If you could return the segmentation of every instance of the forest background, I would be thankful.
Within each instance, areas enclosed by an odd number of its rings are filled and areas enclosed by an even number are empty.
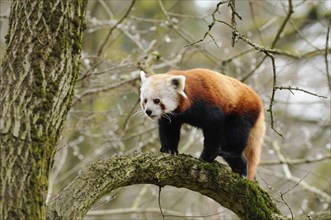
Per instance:
[[[271,194],[282,212],[289,216],[296,216],[309,213],[330,210],[331,175],[330,158],[331,143],[330,136],[330,40],[330,1],[304,1],[299,0],[279,1],[236,1],[234,6],[227,1],[169,1],[135,0],[131,1],[97,0],[88,2],[80,68],[71,109],[69,113],[59,142],[53,169],[49,178],[49,198],[60,192],[84,167],[106,155],[127,155],[136,152],[160,151],[156,124],[146,119],[140,111],[139,102],[139,72],[141,68],[149,73],[161,73],[173,69],[187,69],[201,67],[215,70],[236,78],[250,85],[261,97],[264,102],[267,126],[267,131],[257,178],[262,188]],[[119,189],[102,198],[87,215],[85,219],[97,219],[104,217],[123,219],[138,218],[159,218],[158,187],[151,185],[137,185]],[[185,216],[201,216],[210,219],[222,219],[235,218],[233,213],[212,200],[198,193],[168,186],[162,189],[161,202],[168,215]],[[178,152],[198,157],[202,149],[203,138],[200,130],[185,125]],[[11,1],[1,1],[1,58],[6,50],[5,37],[8,27],[8,20]]]

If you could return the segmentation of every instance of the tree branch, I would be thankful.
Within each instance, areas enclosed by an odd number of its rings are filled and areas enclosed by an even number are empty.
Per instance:
[[[285,19],[279,28],[276,34],[276,36],[273,41],[271,45],[271,48],[274,48],[275,47],[278,40],[279,40],[282,33],[287,23],[290,19],[291,16],[294,12],[292,2],[292,0],[288,0],[288,6],[289,4],[288,12]]]
[[[293,91],[300,91],[310,95],[315,96],[317,97],[326,99],[328,97],[320,95],[319,95],[315,93],[310,92],[306,90],[296,87],[286,86],[288,87],[280,86],[275,86],[275,89],[282,90],[288,90],[293,94],[294,94]]]
[[[217,162],[211,163],[203,162],[197,159],[187,155],[172,156],[167,154],[147,153],[134,154],[136,155],[125,156],[107,157],[92,164],[84,170],[58,195],[49,201],[47,215],[47,219],[81,219],[99,198],[117,188],[137,184],[153,184],[161,187],[168,185],[179,187],[183,187],[198,192],[211,198],[223,206],[231,210],[235,213],[242,219],[273,219],[275,214],[279,214],[279,211],[267,193],[262,190],[259,186],[252,182],[242,178],[228,169],[225,165]]]
[[[106,38],[105,39],[102,44],[98,52],[98,56],[100,56],[102,53],[110,37],[113,32],[117,27],[120,24],[124,21],[124,19],[128,17],[128,15],[133,7],[136,1],[137,0],[132,0],[132,1],[128,9],[124,15],[109,31]]]
[[[325,59],[326,69],[327,83],[328,81],[329,90],[331,90],[331,81],[329,69],[328,55],[329,47],[329,39],[331,24],[331,17],[329,20],[329,24],[328,26],[326,38],[325,51],[324,57]]]
[[[230,0],[228,4],[228,5],[231,9],[232,14],[231,17],[231,24],[235,29],[236,30],[236,22],[235,18],[236,16],[241,20],[242,20],[241,16],[236,12],[235,5],[235,0]],[[232,42],[231,44],[233,48],[234,46],[237,38],[236,34],[236,31],[234,31],[232,33]]]
[[[260,165],[267,165],[265,166],[274,165],[278,165],[286,163],[286,164],[293,165],[298,165],[311,163],[320,162],[326,160],[330,160],[331,158],[331,154],[327,154],[319,158],[307,158],[297,159],[283,158],[286,159],[282,161],[278,160],[274,160],[262,161],[261,160]]]

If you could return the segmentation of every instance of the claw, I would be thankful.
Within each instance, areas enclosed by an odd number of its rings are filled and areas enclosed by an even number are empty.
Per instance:
[[[160,152],[165,153],[167,153],[173,155],[178,155],[178,150],[174,149],[172,149],[165,147],[161,147]]]

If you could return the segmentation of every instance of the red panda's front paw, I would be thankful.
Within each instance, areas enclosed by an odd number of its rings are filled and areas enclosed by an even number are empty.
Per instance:
[[[164,153],[168,153],[174,155],[178,155],[178,150],[174,149],[171,149],[167,147],[162,146],[160,150],[160,152]]]

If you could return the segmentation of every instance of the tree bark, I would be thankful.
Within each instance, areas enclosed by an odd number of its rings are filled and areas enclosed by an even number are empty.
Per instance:
[[[0,147],[1,157],[0,184],[1,192],[0,207],[1,219],[44,219],[46,215],[45,206],[48,183],[48,177],[53,161],[58,139],[63,127],[63,123],[69,110],[75,82],[78,72],[83,30],[87,0],[13,0],[9,20],[9,31],[6,37],[8,45],[1,68],[0,81]]]
[[[235,213],[242,219],[275,219],[279,211],[268,194],[265,192],[256,184],[243,178],[229,170],[226,166],[217,162],[211,163],[204,162],[187,155],[172,156],[167,154],[143,153],[130,156],[109,157],[98,161],[92,164],[82,172],[58,195],[49,201],[47,212],[47,219],[82,219],[86,213],[99,198],[117,188],[137,184],[154,184],[161,187],[168,185],[179,187],[183,187],[198,192],[211,198],[223,206],[231,210]]]

